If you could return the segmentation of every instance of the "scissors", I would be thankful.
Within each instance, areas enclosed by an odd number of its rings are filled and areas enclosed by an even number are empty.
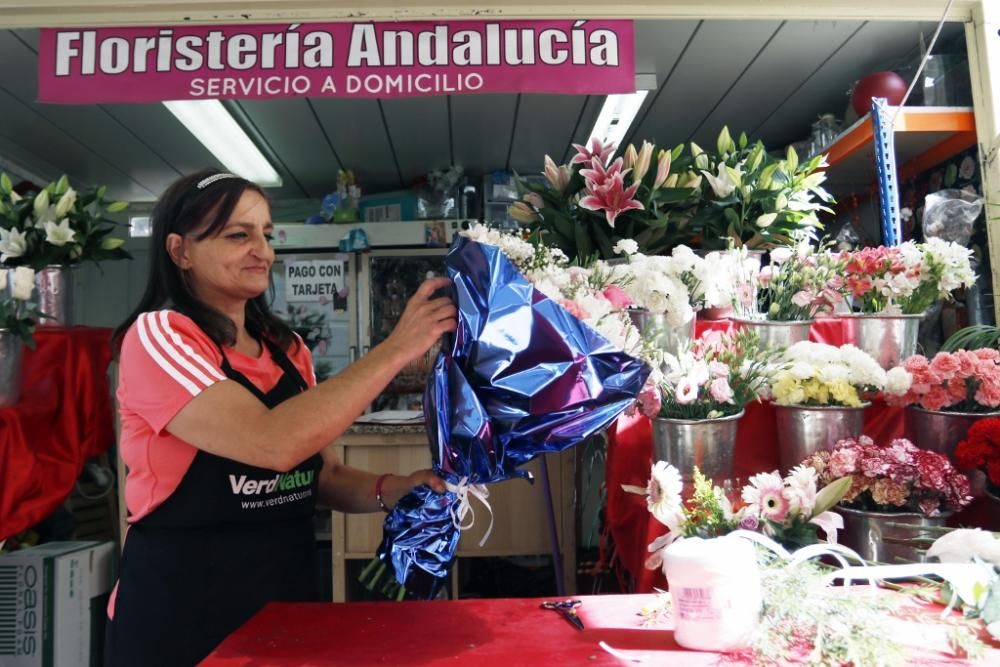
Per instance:
[[[584,630],[584,624],[578,616],[576,610],[582,603],[580,600],[570,599],[563,601],[545,601],[540,606],[544,609],[556,610],[570,623],[578,630]]]

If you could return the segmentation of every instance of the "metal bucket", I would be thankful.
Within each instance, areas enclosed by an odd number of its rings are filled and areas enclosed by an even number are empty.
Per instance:
[[[0,329],[0,407],[7,407],[17,403],[20,395],[20,374],[23,351],[23,342],[21,338],[5,329]]]
[[[38,326],[69,326],[72,322],[72,273],[69,266],[53,265],[44,268],[36,272],[35,277],[36,292],[35,297],[39,311],[49,317],[40,318]]]
[[[854,345],[873,357],[882,368],[887,370],[899,365],[901,361],[916,353],[919,325],[925,315],[878,315],[852,314],[840,316],[844,323],[845,341]]]
[[[904,561],[921,562],[925,561],[925,555],[914,545],[893,543],[894,540],[911,540],[918,537],[938,537],[938,533],[925,534],[920,528],[936,526],[943,526],[949,515],[945,514],[937,517],[929,517],[916,513],[897,513],[864,511],[837,506],[833,509],[844,518],[844,527],[840,543],[854,550],[866,560],[894,564]],[[906,524],[901,526],[892,524]]]
[[[864,423],[864,411],[871,403],[866,403],[859,407],[782,405],[774,404],[779,452],[779,459],[782,471],[786,472],[814,453],[831,450],[841,439],[862,436]]]
[[[692,481],[695,466],[707,477],[720,482],[733,477],[734,452],[739,420],[745,414],[742,410],[734,415],[717,419],[691,420],[664,418],[653,418],[652,424],[654,460],[668,462],[678,469],[687,486]]]
[[[958,443],[965,438],[971,425],[980,419],[992,417],[1000,417],[1000,411],[981,413],[969,413],[927,410],[916,406],[908,406],[904,412],[904,435],[918,447],[937,452],[953,460],[953,455]]]
[[[675,355],[694,338],[695,322],[695,316],[679,327],[673,327],[666,323],[666,314],[652,314],[646,309],[629,309],[629,314],[633,324],[637,327],[644,337],[650,340],[659,349]]]
[[[808,340],[812,320],[802,321],[786,321],[782,322],[776,321],[733,318],[733,322],[740,328],[753,328],[757,330],[760,337],[760,344],[762,348],[768,347],[774,349],[787,348],[796,343]]]

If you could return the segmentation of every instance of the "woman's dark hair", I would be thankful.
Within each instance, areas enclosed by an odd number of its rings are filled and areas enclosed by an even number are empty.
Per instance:
[[[141,313],[169,307],[189,317],[218,345],[235,345],[237,329],[230,318],[199,300],[191,288],[182,269],[175,264],[167,250],[167,239],[170,234],[189,235],[195,230],[200,230],[195,239],[202,240],[219,233],[230,217],[244,192],[251,189],[269,201],[263,190],[255,184],[245,179],[228,175],[214,180],[210,177],[224,173],[214,169],[207,169],[178,179],[160,197],[151,213],[152,230],[149,275],[145,292],[134,312],[114,331],[113,348],[118,351],[125,333]],[[261,294],[247,302],[245,324],[248,332],[256,338],[267,337],[286,352],[293,344],[297,347],[299,343],[289,326],[269,311],[269,294]]]

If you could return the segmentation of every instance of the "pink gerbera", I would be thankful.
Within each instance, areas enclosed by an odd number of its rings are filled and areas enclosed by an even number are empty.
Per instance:
[[[784,494],[784,483],[780,475],[776,472],[770,473],[760,473],[750,478],[749,483],[742,491],[742,499],[751,507],[750,511],[757,513],[763,518],[779,523],[784,521],[790,511],[790,503]]]

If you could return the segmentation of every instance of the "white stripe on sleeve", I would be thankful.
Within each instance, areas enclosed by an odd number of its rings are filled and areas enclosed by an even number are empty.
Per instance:
[[[163,351],[172,361],[175,365],[187,371],[190,376],[202,384],[202,389],[212,385],[214,381],[188,361],[181,353],[175,345],[167,340],[156,318],[157,313],[149,313],[146,321],[149,328],[150,332]],[[158,311],[164,314],[165,311]]]
[[[208,374],[218,380],[225,380],[226,378],[219,370],[210,363],[201,355],[196,352],[186,343],[181,338],[172,328],[169,323],[168,314],[169,310],[162,310],[158,313],[160,326],[177,348],[179,348],[196,363],[200,365]],[[208,384],[212,384],[209,380]]]
[[[147,353],[160,367],[165,372],[187,390],[193,396],[197,396],[203,388],[198,386],[186,377],[164,358],[156,348],[151,339],[147,330],[148,319],[149,313],[142,313],[137,320],[137,329],[140,340],[143,347]]]

